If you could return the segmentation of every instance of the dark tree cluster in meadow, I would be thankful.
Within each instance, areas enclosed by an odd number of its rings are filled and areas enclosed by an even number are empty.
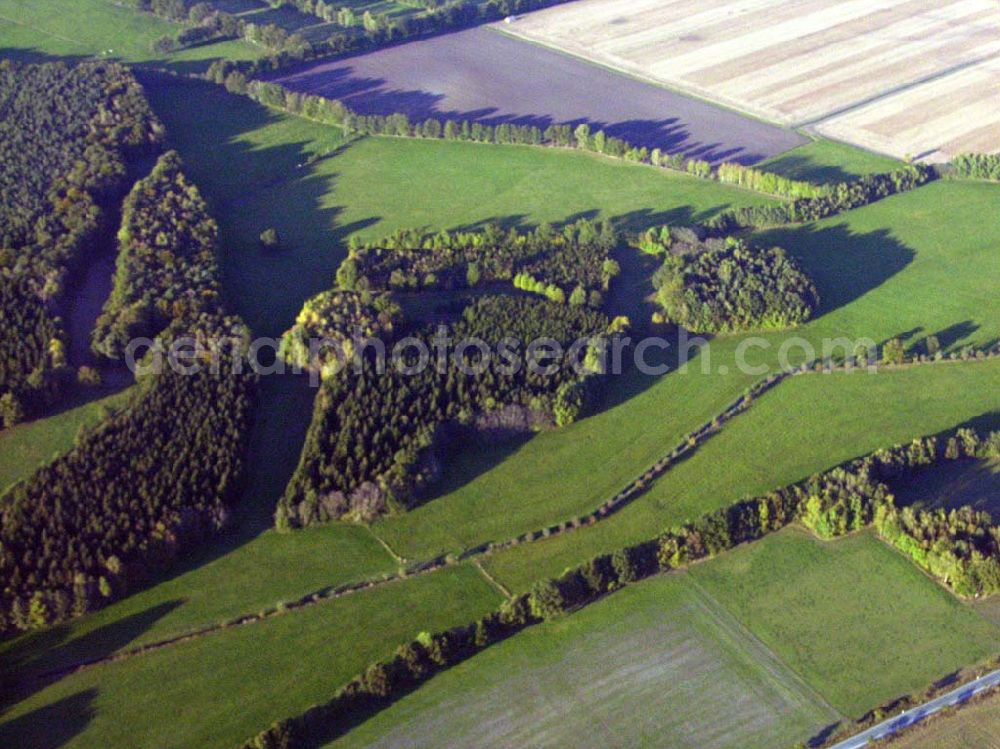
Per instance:
[[[437,466],[433,448],[448,424],[484,429],[533,429],[550,423],[567,424],[580,415],[599,367],[592,360],[609,326],[608,318],[596,310],[553,303],[528,297],[484,296],[467,307],[457,323],[441,329],[422,328],[406,333],[423,341],[431,357],[426,367],[418,367],[418,351],[408,346],[403,361],[409,371],[389,361],[381,375],[371,348],[362,359],[363,368],[352,366],[324,382],[318,396],[300,462],[277,509],[278,527],[297,527],[344,517],[369,520],[385,512],[404,509],[418,499],[419,492],[436,478]],[[539,358],[536,372],[527,367],[528,343],[540,338],[554,339],[568,349],[577,340],[586,339],[576,352],[581,367],[568,366],[569,353],[563,359]],[[510,337],[521,342],[483,363],[478,349],[450,350],[448,355],[461,355],[467,370],[463,372],[450,357],[440,366],[437,353],[446,335],[455,343],[477,339],[501,353],[501,339]],[[546,364],[562,363],[552,371],[543,371]]]
[[[781,248],[755,249],[738,239],[712,240],[693,245],[673,243],[668,232],[649,232],[642,242],[647,250],[653,245],[667,254],[664,262],[654,275],[653,282],[662,320],[698,333],[730,333],[740,331],[789,328],[807,321],[819,304],[818,292],[810,279]]]
[[[160,142],[162,129],[130,72],[118,65],[91,63],[70,67],[62,64],[22,65],[0,61],[0,319],[0,404],[4,412],[1,418],[11,424],[17,414],[29,413],[52,399],[65,363],[65,338],[56,308],[68,271],[87,262],[87,252],[98,242],[103,208],[117,200],[125,179],[125,158]]]
[[[326,378],[338,372],[342,364],[363,347],[366,340],[376,338],[390,340],[396,327],[402,320],[402,310],[389,293],[358,292],[335,289],[320,294],[306,302],[293,327],[282,336],[279,353],[282,359],[306,371],[320,372]]]
[[[179,156],[172,150],[162,156],[149,175],[136,183],[123,203],[122,224],[118,236],[119,248],[113,289],[92,333],[92,346],[97,353],[110,358],[120,358],[129,341],[137,337],[155,337],[174,320],[192,317],[203,312],[218,312],[220,288],[216,258],[218,229],[197,189],[185,178]]]
[[[238,320],[206,316],[176,329],[176,333],[243,337],[220,352],[220,367],[215,374],[208,367],[188,376],[166,369],[140,381],[139,390],[128,405],[79,437],[74,448],[11,489],[0,501],[0,629],[28,629],[79,615],[119,596],[171,561],[181,549],[224,526],[240,480],[250,422],[253,374],[233,375],[231,359],[245,350],[247,333]]]
[[[470,288],[480,283],[507,282],[520,289],[541,294],[553,301],[602,306],[602,294],[619,271],[619,266],[610,256],[618,241],[610,223],[581,220],[557,230],[545,224],[532,231],[505,230],[493,224],[480,231],[427,234],[412,230],[402,230],[377,242],[351,244],[349,256],[338,270],[337,283],[348,289],[384,289],[401,290]]]

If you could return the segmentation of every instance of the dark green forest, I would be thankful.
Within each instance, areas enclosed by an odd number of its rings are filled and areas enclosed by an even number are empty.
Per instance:
[[[137,337],[154,337],[175,320],[205,312],[218,312],[220,290],[216,258],[218,229],[196,187],[185,178],[179,156],[171,150],[162,156],[149,175],[135,184],[123,204],[121,228],[118,235],[119,248],[113,289],[92,333],[92,346],[96,352],[110,358],[120,358],[129,341]]]
[[[426,366],[420,367],[417,346],[408,346],[397,362],[381,360],[372,348],[365,351],[359,367],[352,366],[324,382],[318,394],[300,462],[279,505],[276,518],[279,527],[298,527],[348,516],[352,519],[370,520],[386,512],[402,510],[420,500],[421,491],[435,482],[440,470],[434,448],[448,427],[498,432],[531,430],[571,422],[583,411],[598,368],[589,359],[610,324],[602,312],[527,297],[485,296],[470,304],[455,324],[437,329],[425,326],[407,332],[411,341],[420,341],[431,356]],[[551,338],[567,349],[578,339],[586,339],[578,352],[580,367],[571,367],[571,355],[536,360],[540,366],[529,367],[528,343],[541,338]],[[498,354],[484,362],[476,349],[451,351],[443,363],[436,352],[442,349],[445,336],[454,342],[480,340]],[[502,353],[501,340],[507,338],[521,342]]]
[[[106,208],[116,203],[126,179],[126,159],[155,146],[163,137],[162,128],[143,97],[141,88],[126,68],[111,64],[88,63],[73,67],[61,64],[23,65],[0,61],[0,294],[3,322],[0,326],[0,395],[6,399],[5,413],[31,413],[51,400],[66,362],[59,305],[67,272],[86,263],[88,254],[100,242]]]

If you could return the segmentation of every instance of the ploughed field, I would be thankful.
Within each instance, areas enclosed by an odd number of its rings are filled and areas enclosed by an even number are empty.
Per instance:
[[[503,28],[511,33],[789,125],[812,125],[823,134],[899,156],[908,154],[938,160],[966,151],[1000,150],[1000,36],[1000,6],[987,0],[807,0],[790,4],[779,0],[672,0],[581,0],[520,17]]]
[[[277,79],[288,88],[340,100],[359,113],[385,115],[403,111],[413,120],[438,119],[475,120],[494,125],[505,123],[546,127],[551,124],[585,123],[638,145],[715,161],[732,160],[753,164],[806,142],[800,135],[602,68],[481,27],[339,60],[312,64]]]

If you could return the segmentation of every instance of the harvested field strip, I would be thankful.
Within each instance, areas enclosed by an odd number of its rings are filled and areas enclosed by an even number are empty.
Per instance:
[[[907,152],[937,159],[950,157],[960,152],[975,150],[990,152],[1000,149],[1000,126],[995,115],[1000,103],[1000,59],[991,58],[900,93],[891,95],[818,124],[815,130],[827,136],[849,138],[865,146],[895,153]]]
[[[967,124],[998,121],[997,106],[978,114],[973,108],[963,109],[963,81],[956,77],[968,69],[993,63],[1000,55],[1000,42],[995,31],[1000,23],[1000,8],[986,0],[953,0],[943,3],[932,0],[850,0],[812,0],[791,4],[771,1],[734,3],[712,0],[695,10],[684,2],[650,3],[643,0],[586,0],[530,14],[503,28],[507,32],[688,91],[779,122],[802,125],[841,119],[896,98],[905,103],[895,111],[912,110],[914,127],[924,127],[924,133],[896,134],[882,142],[866,133],[866,121],[851,119],[821,132],[893,154],[943,152],[947,156],[975,145],[992,150],[1000,147],[1000,141],[968,136]],[[922,101],[947,101],[956,96],[955,112],[964,112],[947,123],[935,123],[928,132],[929,115],[919,107]],[[990,80],[980,80],[980,99],[992,99]],[[932,95],[924,90],[933,84],[940,93]]]
[[[802,684],[776,657],[751,638],[746,641],[742,628],[725,609],[694,586],[688,573],[672,573],[628,587],[569,616],[533,627],[441,674],[332,744],[329,748],[364,747],[482,746],[585,747],[656,745],[679,748],[774,747],[806,739],[840,716],[822,702],[801,691]]]

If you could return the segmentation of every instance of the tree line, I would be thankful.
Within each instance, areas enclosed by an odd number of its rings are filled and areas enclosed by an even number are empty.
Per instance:
[[[911,191],[935,179],[937,175],[933,168],[920,164],[911,164],[890,172],[863,176],[853,181],[840,183],[831,187],[820,197],[798,199],[785,204],[743,207],[722,212],[705,223],[705,227],[717,236],[734,233],[740,230],[766,228],[785,224],[817,221],[873,203],[895,194]]]
[[[529,591],[503,603],[499,609],[467,625],[434,634],[422,633],[414,640],[399,647],[390,658],[373,663],[344,686],[336,690],[330,700],[296,716],[278,721],[243,744],[241,749],[297,749],[324,745],[347,731],[355,723],[384,708],[440,672],[533,625],[572,612],[634,582],[715,556],[744,543],[752,542],[798,521],[826,539],[875,523],[877,530],[886,509],[895,507],[885,480],[925,469],[938,460],[1000,456],[1000,432],[982,436],[971,430],[959,430],[941,451],[933,437],[873,453],[796,484],[716,510],[686,524],[676,526],[647,541],[592,558],[556,578],[538,581]],[[954,531],[967,532],[968,509],[955,513]],[[943,531],[938,540],[948,542],[948,531]],[[986,577],[992,581],[996,573],[990,568]],[[951,545],[962,546],[963,538]]]
[[[601,312],[587,308],[559,305],[539,299],[493,295],[480,297],[466,307],[459,320],[443,329],[424,326],[396,331],[423,342],[428,352],[435,352],[444,335],[456,342],[478,339],[498,351],[502,337],[523,342],[507,356],[495,356],[484,362],[477,350],[447,352],[463,358],[464,373],[451,358],[439,366],[437,358],[419,368],[419,353],[409,348],[398,366],[390,362],[381,368],[371,348],[364,350],[360,368],[351,367],[324,381],[317,397],[299,464],[279,504],[275,520],[279,528],[299,527],[344,517],[367,521],[387,512],[404,510],[419,500],[422,491],[435,482],[441,469],[435,453],[449,424],[473,428],[529,429],[555,423],[566,424],[579,416],[586,403],[587,389],[599,367],[590,365],[591,348],[581,353],[581,371],[564,364],[552,372],[528,367],[527,343],[540,338],[554,339],[567,348],[578,339],[598,339],[608,331],[609,321]],[[582,378],[588,383],[572,387]],[[542,364],[559,363],[546,359]]]
[[[757,249],[734,237],[691,245],[672,242],[668,232],[652,230],[641,240],[644,248],[665,256],[663,263],[653,276],[656,300],[661,309],[656,321],[672,323],[697,333],[729,333],[751,330],[782,329],[798,325],[808,320],[819,305],[819,294],[814,284],[783,248]]]
[[[155,337],[174,320],[220,310],[220,287],[216,257],[218,234],[217,226],[198,190],[184,175],[180,158],[174,150],[161,155],[149,175],[136,183],[123,203],[122,222],[118,237],[119,247],[113,287],[92,334],[92,346],[95,352],[112,359],[121,358],[129,341],[137,337]]]
[[[239,72],[248,79],[307,60],[325,57],[354,54],[418,38],[467,28],[501,20],[506,17],[560,4],[569,0],[448,0],[442,3],[417,3],[427,11],[396,16],[367,11],[359,17],[351,8],[332,2],[312,3],[313,15],[322,7],[322,19],[339,24],[341,28],[330,31],[324,39],[306,40],[297,34],[288,35],[284,46],[273,48],[271,56],[251,61],[219,61],[215,70],[221,70],[223,79],[232,72]],[[284,3],[301,9],[308,6],[308,0],[296,0]]]
[[[54,397],[65,372],[65,335],[58,310],[66,274],[87,262],[87,252],[101,240],[104,210],[118,199],[125,183],[125,160],[159,144],[163,131],[131,73],[121,66],[103,63],[22,65],[4,60],[0,65],[0,252],[0,414],[8,425],[41,408]]]
[[[975,179],[994,181],[1000,181],[1000,154],[980,154],[970,153],[960,155],[951,161],[951,165],[958,176]]]
[[[728,161],[715,167],[710,162],[676,153],[667,153],[658,148],[641,147],[586,124],[553,124],[546,127],[508,123],[491,125],[472,120],[440,120],[432,118],[414,122],[404,112],[385,115],[363,115],[355,112],[338,100],[289,90],[277,82],[252,79],[222,61],[210,67],[206,75],[211,80],[226,87],[231,93],[244,94],[264,105],[321,122],[343,127],[347,133],[513,145],[526,145],[576,149],[636,163],[683,172],[695,177],[743,187],[760,193],[802,201],[827,199],[854,183],[832,186],[791,179],[763,170]]]
[[[611,222],[581,220],[556,230],[547,223],[529,231],[507,230],[492,224],[479,231],[443,231],[428,235],[416,230],[400,230],[378,241],[367,243],[351,239],[348,257],[337,271],[337,282],[341,287],[350,290],[470,289],[480,283],[502,282],[513,283],[516,288],[541,294],[552,301],[600,307],[611,280],[620,272],[619,264],[610,256],[618,241]]]

